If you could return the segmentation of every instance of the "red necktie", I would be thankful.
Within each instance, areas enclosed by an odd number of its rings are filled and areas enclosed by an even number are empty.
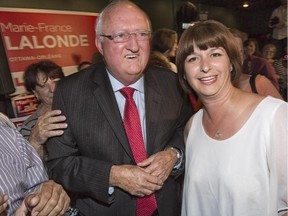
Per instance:
[[[128,87],[123,87],[120,91],[126,99],[125,107],[124,112],[124,125],[126,132],[130,145],[136,164],[146,159],[146,151],[144,145],[144,141],[141,128],[140,120],[137,108],[133,98],[133,94],[135,89]],[[151,216],[156,211],[157,207],[156,199],[154,194],[145,197],[141,197],[137,199],[137,211],[136,216]]]

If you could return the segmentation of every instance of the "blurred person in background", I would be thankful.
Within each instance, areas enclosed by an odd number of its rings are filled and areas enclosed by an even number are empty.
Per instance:
[[[277,47],[275,56],[278,60],[279,59],[285,55],[285,47],[287,47],[287,25],[288,27],[287,20],[287,0],[279,0],[281,1],[281,5],[275,9],[273,11],[270,18],[268,25],[272,30],[272,43]]]
[[[151,51],[149,61],[150,64],[153,65],[160,67],[166,68],[171,71],[172,71],[172,67],[169,60],[168,59],[168,58],[158,51]]]
[[[275,70],[272,65],[267,62],[264,58],[254,55],[255,51],[252,51],[255,49],[250,49],[249,47],[251,46],[248,38],[248,40],[243,42],[244,52],[244,59],[242,67],[242,71],[243,73],[256,76],[258,74],[262,75],[268,78],[276,88],[279,91],[278,75],[277,75]]]
[[[57,83],[60,79],[64,78],[64,74],[61,67],[52,61],[47,60],[43,60],[32,64],[28,66],[24,72],[24,83],[27,91],[35,95],[39,103],[38,107],[36,112],[26,119],[21,126],[20,132],[29,142],[35,149],[44,162],[47,155],[46,146],[46,142],[48,138],[55,136],[59,136],[63,134],[63,129],[67,128],[67,123],[65,123],[65,116],[61,114],[61,110],[51,110],[55,88]]]
[[[245,91],[250,92],[256,93],[263,96],[272,96],[276,98],[283,99],[279,92],[272,83],[269,79],[262,75],[258,74],[254,74],[252,75],[241,72],[239,79],[239,80],[236,86]],[[235,38],[235,42],[239,50],[239,52],[241,56],[241,60],[242,64],[243,64],[245,53],[244,55],[243,44],[243,34],[240,30],[236,29],[229,29]]]
[[[287,101],[287,66],[284,57],[282,57],[279,59],[277,59],[275,55],[277,50],[276,46],[274,44],[270,43],[266,44],[265,44],[262,49],[262,57],[266,59],[274,68],[279,78],[278,80],[280,89],[280,93],[285,100]]]
[[[260,57],[261,55],[261,54],[258,41],[254,38],[249,38],[245,41],[244,42],[244,52],[246,56],[250,55],[254,55]]]
[[[178,36],[176,31],[170,29],[164,28],[160,28],[162,29],[159,29],[154,32],[152,37],[151,48],[152,51],[157,51],[161,53],[169,60],[172,71],[176,73],[177,71],[176,65],[172,62],[176,59],[175,58],[178,45]]]

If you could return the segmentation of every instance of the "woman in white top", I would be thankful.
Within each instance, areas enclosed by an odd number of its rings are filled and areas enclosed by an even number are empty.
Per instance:
[[[180,83],[185,91],[191,91],[192,87],[200,98],[204,105],[188,122],[185,129],[186,153],[186,160],[182,212],[182,216],[266,216],[287,215],[287,103],[278,99],[245,92],[235,86],[241,71],[241,57],[233,36],[225,26],[218,21],[209,21],[199,22],[186,30],[181,37],[178,47],[176,61]]]

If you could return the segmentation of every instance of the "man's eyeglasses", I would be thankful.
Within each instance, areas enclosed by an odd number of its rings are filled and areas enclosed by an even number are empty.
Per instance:
[[[109,40],[113,40],[115,43],[119,43],[126,42],[130,39],[132,35],[135,35],[137,41],[145,41],[150,39],[151,37],[151,32],[149,31],[141,31],[131,32],[127,32],[123,31],[125,32],[121,32],[110,35],[106,35],[102,34],[99,36],[104,37],[105,37],[109,39]]]

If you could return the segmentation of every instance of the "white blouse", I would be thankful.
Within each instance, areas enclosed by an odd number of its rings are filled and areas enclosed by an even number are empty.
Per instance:
[[[209,137],[205,132],[202,123],[203,109],[194,115],[193,120],[186,143],[186,161],[184,185],[182,211],[182,216],[272,216],[284,214],[287,209],[287,136],[288,132],[287,121],[287,103],[281,100],[270,97],[267,97],[260,102],[250,117],[241,129],[231,137],[225,140],[215,140]]]

